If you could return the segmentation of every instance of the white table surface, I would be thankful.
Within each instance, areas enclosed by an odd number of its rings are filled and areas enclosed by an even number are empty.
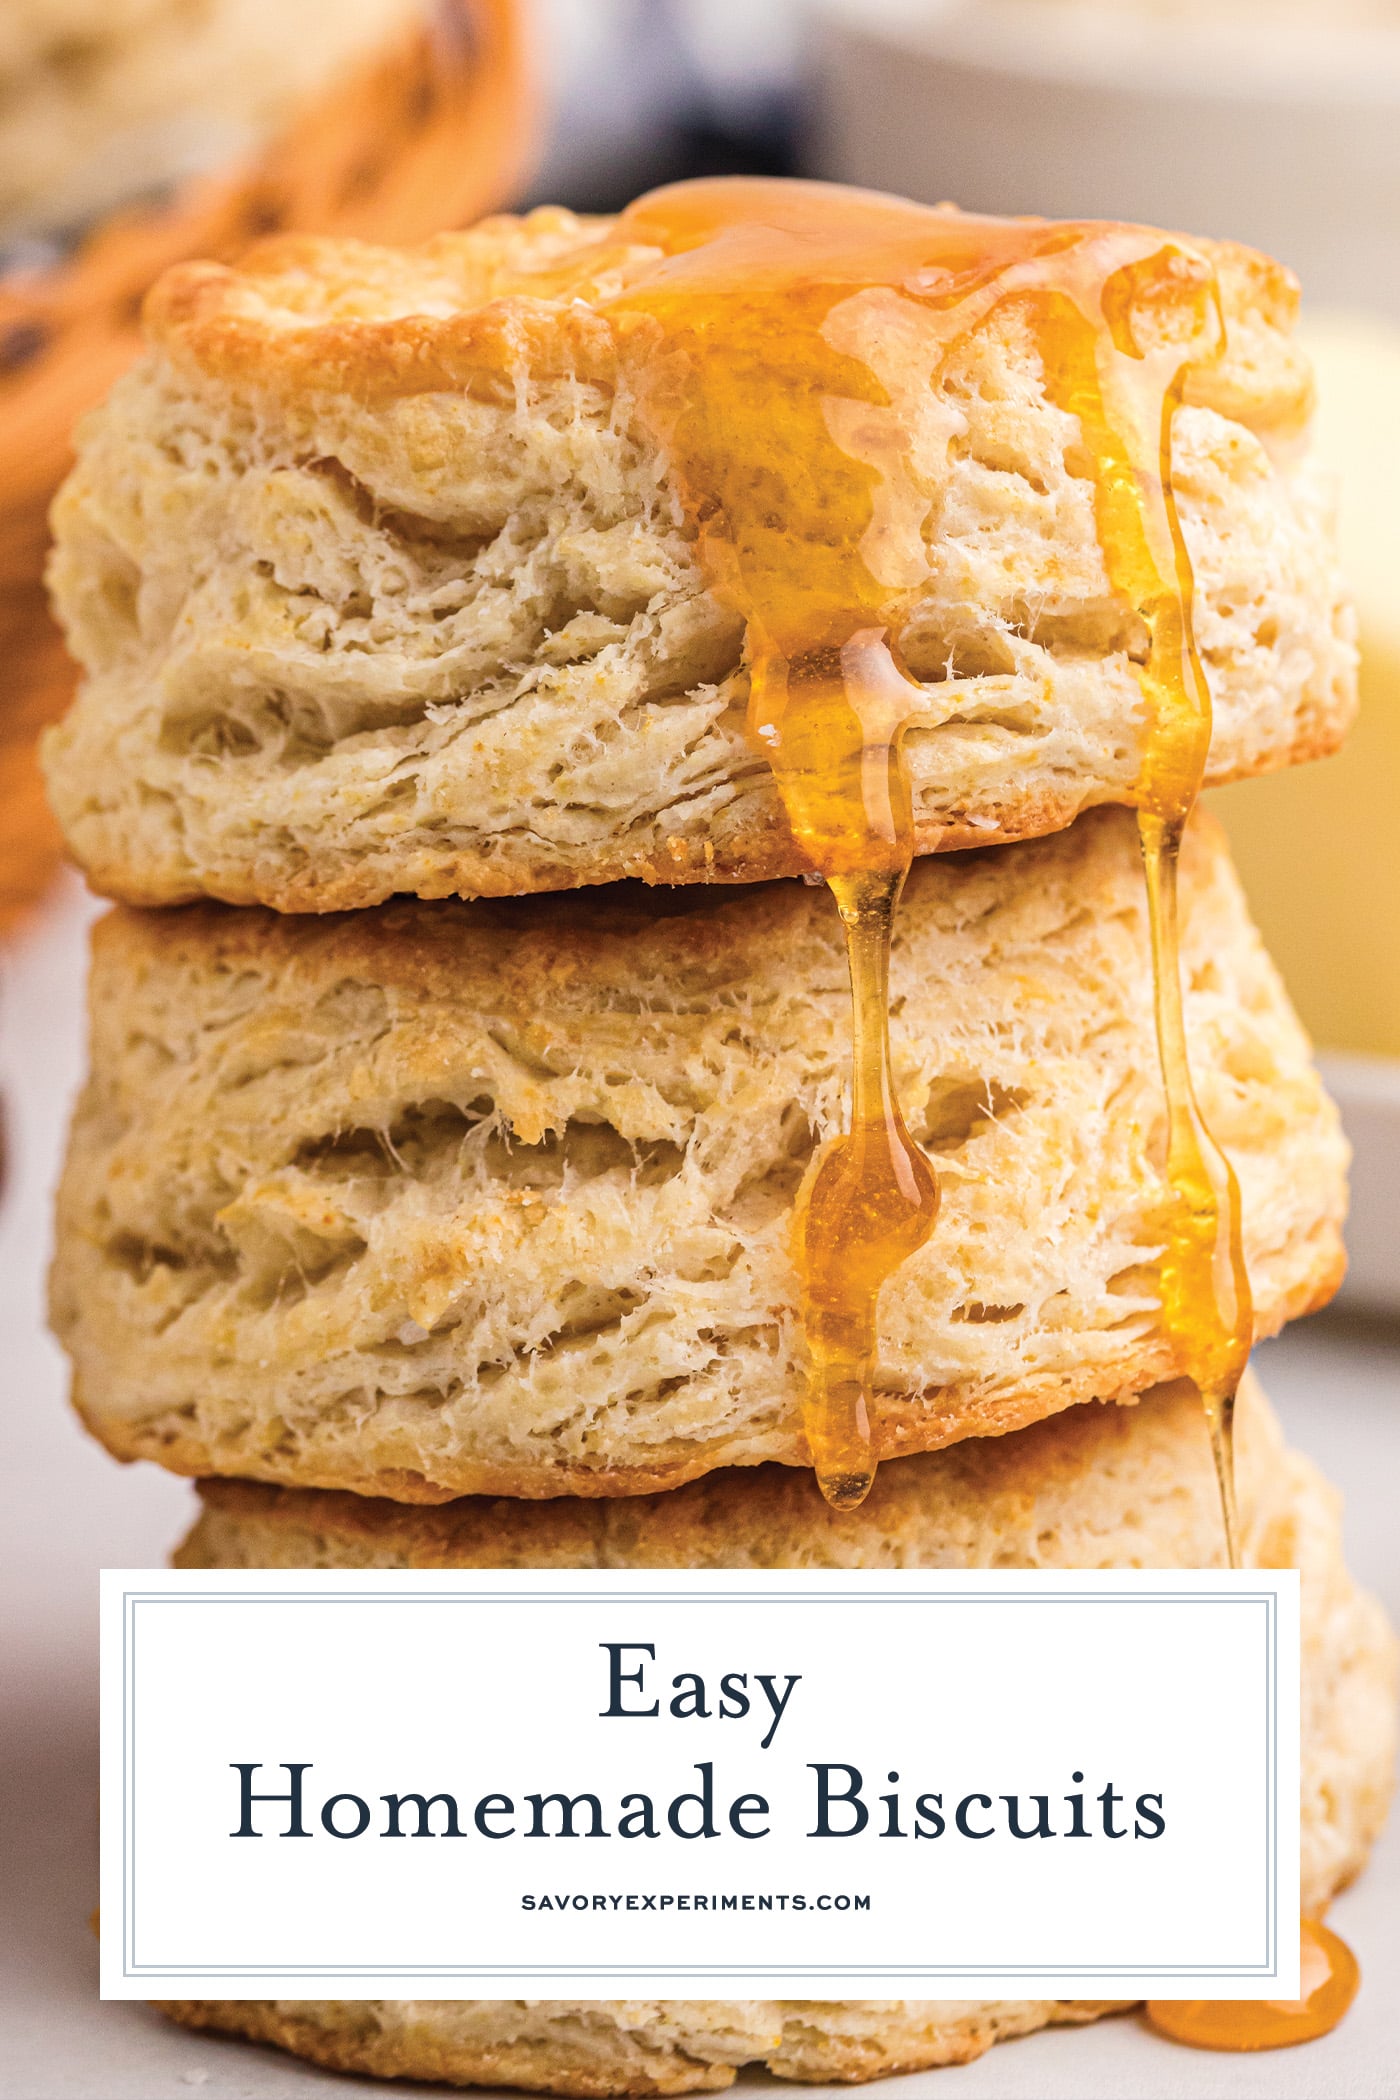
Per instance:
[[[48,1208],[66,1110],[81,1069],[83,936],[92,907],[70,881],[29,934],[0,961],[0,1066],[9,1172],[0,1209],[0,1547],[5,1557],[4,1611],[0,1616],[0,2093],[7,2100],[267,2100],[376,2089],[247,2045],[182,2033],[142,2006],[99,2002],[95,1946],[86,1924],[96,1897],[96,1569],[160,1565],[191,1514],[192,1489],[150,1466],[119,1468],[85,1437],[65,1407],[62,1360],[43,1328],[41,1300],[49,1237]],[[1255,2057],[1216,2056],[1175,2047],[1155,2037],[1135,2015],[999,2046],[975,2064],[887,2082],[888,2100],[1101,2100],[1400,2100],[1400,1827],[1393,1828],[1360,1885],[1337,1902],[1331,1920],[1358,1951],[1365,1978],[1360,2000],[1336,2035],[1299,2049]],[[1294,1440],[1315,1455],[1347,1495],[1350,1563],[1400,1622],[1400,1330],[1320,1319],[1260,1350],[1263,1376]],[[443,2090],[392,2085],[385,2097]],[[760,2073],[741,2082],[776,2087]]]

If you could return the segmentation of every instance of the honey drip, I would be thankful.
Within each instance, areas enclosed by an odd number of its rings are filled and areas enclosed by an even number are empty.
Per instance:
[[[1150,2001],[1146,2010],[1152,2025],[1169,2038],[1196,2047],[1227,2051],[1272,2050],[1315,2039],[1333,2030],[1346,2014],[1356,1994],[1360,1981],[1357,1961],[1345,1943],[1319,1920],[1304,1918],[1301,1927],[1300,1999],[1289,2001]]]
[[[907,1131],[893,1088],[887,1026],[890,938],[902,873],[872,872],[828,877],[844,922],[853,999],[854,1071],[851,1129],[825,1147],[799,1218],[797,1249],[804,1284],[807,1337],[813,1361],[805,1425],[815,1470],[827,1500],[838,1509],[854,1508],[867,1494],[875,1472],[868,1397],[876,1348],[875,1315],[879,1289],[887,1277],[926,1241],[936,1213],[939,1189],[930,1165]]]
[[[1184,1029],[1178,943],[1177,890],[1181,821],[1145,807],[1139,814],[1139,831],[1147,880],[1154,963],[1157,1038],[1165,1085],[1168,1121],[1168,1177],[1174,1205],[1161,1272],[1162,1316],[1184,1369],[1196,1384],[1206,1417],[1220,1493],[1228,1564],[1240,1566],[1233,1458],[1233,1417],[1236,1392],[1252,1342],[1252,1303],[1242,1249],[1239,1188],[1233,1172],[1202,1120],[1192,1088]]]
[[[1163,1323],[1182,1373],[1196,1384],[1209,1428],[1229,1565],[1240,1565],[1232,1434],[1234,1401],[1253,1338],[1252,1302],[1242,1246],[1240,1197],[1236,1177],[1202,1119],[1191,1080],[1183,1010],[1177,896],[1181,840],[1205,772],[1211,736],[1211,701],[1194,636],[1192,570],[1180,528],[1172,477],[1172,427],[1190,366],[1219,354],[1225,335],[1214,280],[1185,268],[1169,246],[1104,286],[1104,324],[1093,343],[1066,337],[1059,362],[1046,361],[1050,390],[1077,418],[1095,457],[1099,539],[1111,585],[1144,621],[1149,646],[1136,674],[1148,709],[1148,742],[1136,789],[1151,933],[1156,1033],[1167,1115],[1167,1179],[1171,1194],[1160,1280]],[[1173,279],[1193,322],[1186,344],[1173,331],[1142,341],[1135,326],[1135,307],[1159,299]]]
[[[751,727],[768,748],[792,828],[833,893],[843,924],[852,997],[853,1069],[850,1129],[824,1146],[799,1208],[794,1238],[810,1367],[803,1423],[816,1476],[827,1501],[840,1510],[859,1506],[874,1479],[875,1457],[869,1398],[876,1353],[876,1308],[882,1283],[928,1240],[940,1196],[934,1170],[907,1130],[894,1084],[888,1030],[890,952],[895,912],[913,854],[913,810],[899,744],[915,692],[895,663],[884,629],[857,630],[841,648],[785,657],[751,645]]]
[[[845,927],[855,1017],[851,1128],[822,1151],[801,1201],[794,1239],[812,1369],[805,1428],[823,1491],[842,1508],[861,1500],[877,1457],[871,1418],[878,1294],[885,1279],[929,1238],[938,1186],[901,1117],[888,1049],[887,989],[894,908],[918,838],[902,741],[928,702],[898,661],[899,629],[932,565],[924,533],[961,420],[939,374],[1005,306],[1035,336],[1050,399],[1078,420],[1110,584],[1143,623],[1147,753],[1137,791],[1152,913],[1158,1034],[1168,1111],[1170,1211],[1164,1222],[1163,1315],[1182,1373],[1195,1378],[1211,1425],[1233,1555],[1229,1411],[1251,1330],[1234,1184],[1192,1097],[1182,1020],[1174,906],[1176,855],[1210,745],[1209,697],[1191,636],[1191,577],[1170,488],[1170,429],[1190,368],[1217,355],[1224,333],[1212,268],[1185,244],[1147,229],[1108,223],[986,219],[813,184],[709,180],[640,198],[571,270],[571,282],[611,318],[629,385],[668,451],[712,586],[746,624],[752,736],[769,758],[796,846],[833,888]]]

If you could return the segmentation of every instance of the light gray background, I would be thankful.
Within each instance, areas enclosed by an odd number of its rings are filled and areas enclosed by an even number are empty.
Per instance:
[[[62,1362],[42,1326],[42,1283],[48,1248],[48,1209],[67,1107],[82,1064],[81,984],[84,930],[93,909],[72,881],[0,966],[0,1069],[9,1168],[0,1208],[0,1547],[5,1557],[0,1677],[0,2095],[9,2100],[249,2100],[375,2090],[245,2045],[181,2033],[144,2007],[101,2003],[88,1917],[96,1898],[96,1569],[160,1565],[191,1514],[192,1490],[152,1467],[119,1468],[85,1437],[65,1407]],[[1186,2100],[1400,2100],[1400,1830],[1392,1830],[1361,1885],[1338,1901],[1331,1918],[1362,1959],[1364,1992],[1343,2028],[1319,2044],[1259,2057],[1222,2057],[1176,2048],[1155,2037],[1136,2016],[1002,2045],[975,2064],[886,2083],[889,2100]],[[1400,1331],[1323,1319],[1304,1324],[1260,1352],[1260,1369],[1293,1439],[1316,1456],[1347,1496],[1350,1562],[1400,1618]],[[443,2088],[382,2087],[388,2096],[440,2093]]]

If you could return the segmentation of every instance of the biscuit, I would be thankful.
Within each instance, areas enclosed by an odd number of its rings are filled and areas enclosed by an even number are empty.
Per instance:
[[[146,905],[210,896],[297,912],[364,907],[393,896],[502,895],[615,881],[759,880],[802,871],[765,757],[746,735],[742,625],[706,585],[672,472],[621,375],[614,326],[586,296],[620,288],[656,257],[636,246],[597,284],[592,269],[606,224],[547,209],[400,252],[301,237],[263,245],[239,269],[189,264],[163,278],[148,306],[149,354],[82,429],[77,466],[55,505],[52,590],[85,684],[46,748],[50,795],[74,854],[104,893]],[[931,571],[899,639],[926,699],[906,738],[919,851],[1006,841],[1063,827],[1087,805],[1129,798],[1143,760],[1148,718],[1136,674],[1147,632],[1109,587],[1077,423],[1049,399],[1031,325],[1012,303],[950,358],[928,395],[929,431],[911,434],[942,467],[917,546]],[[1196,370],[1174,425],[1173,479],[1196,578],[1196,627],[1216,712],[1209,780],[1237,778],[1333,749],[1354,710],[1355,649],[1333,550],[1328,501],[1292,440],[1309,412],[1310,376],[1290,337],[1297,291],[1287,273],[1242,248],[1202,242],[1219,267],[1230,345],[1220,368]]]
[[[1218,1565],[1223,1554],[1218,1499],[1199,1402],[1181,1383],[1146,1395],[1135,1409],[1088,1406],[998,1440],[978,1440],[885,1467],[859,1511],[833,1513],[808,1479],[774,1468],[719,1475],[667,1496],[615,1503],[533,1505],[471,1500],[435,1510],[240,1482],[204,1482],[204,1512],[174,1559],[183,1568],[375,1567],[1153,1567]],[[186,2003],[165,2008],[185,2023],[252,2035],[344,2069],[585,2094],[688,2091],[727,2084],[745,2061],[800,2080],[852,2080],[976,2057],[998,2039],[1111,2009],[1101,2004],[1052,2002],[722,2003],[469,2003]],[[1311,1910],[1359,1872],[1385,1815],[1395,1743],[1396,1645],[1377,1604],[1354,1589],[1341,1558],[1337,1497],[1307,1460],[1286,1448],[1258,1386],[1247,1378],[1240,1397],[1237,1458],[1246,1561],[1253,1566],[1299,1566],[1303,1574],[1303,1904]]]
[[[8,0],[0,13],[0,238],[69,228],[133,195],[245,151],[342,67],[361,58],[425,10],[425,0],[299,0],[294,35],[279,0],[139,0]]]
[[[745,2065],[761,2066],[777,2076],[809,2083],[850,2083],[975,2059],[995,2043],[1051,2025],[1082,2024],[1120,2007],[1107,2003],[1038,2001],[239,2001],[175,2001],[160,2008],[180,2024],[271,2043],[333,2070],[438,2081],[451,2085],[509,2087],[601,2100],[613,2095],[665,2095],[726,2089]]]
[[[793,1203],[818,1143],[843,1125],[850,1011],[838,917],[825,889],[784,882],[749,891],[628,889],[496,902],[406,903],[332,919],[288,918],[205,905],[162,915],[117,910],[95,932],[91,1078],[77,1113],[61,1196],[51,1308],[86,1422],[111,1450],[183,1470],[437,1502],[462,1494],[631,1494],[675,1485],[721,1466],[805,1462],[799,1404],[805,1362],[789,1248]],[[1178,1369],[1158,1314],[1165,1120],[1153,1033],[1149,947],[1133,817],[1106,808],[1047,840],[917,863],[894,937],[893,1067],[910,1125],[942,1173],[942,1210],[931,1240],[883,1289],[875,1399],[881,1456],[999,1433],[1087,1398],[1129,1398]],[[1185,1004],[1201,1106],[1238,1172],[1259,1333],[1326,1300],[1340,1278],[1346,1147],[1281,987],[1249,923],[1218,828],[1203,816],[1190,833],[1183,868]]]

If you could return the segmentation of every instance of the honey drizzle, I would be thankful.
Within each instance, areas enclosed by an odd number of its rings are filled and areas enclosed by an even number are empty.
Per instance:
[[[940,1199],[936,1175],[905,1124],[893,1077],[888,1028],[890,955],[895,912],[913,854],[913,821],[908,778],[900,747],[915,691],[899,670],[883,629],[857,630],[842,648],[787,658],[751,646],[751,729],[768,747],[791,826],[833,893],[843,924],[852,1001],[852,1104],[849,1130],[827,1142],[804,1189],[795,1222],[794,1251],[803,1292],[802,1315],[811,1364],[804,1400],[804,1428],[816,1477],[829,1504],[842,1510],[859,1506],[873,1482],[876,1465],[869,1399],[876,1354],[876,1312],[881,1285],[930,1236]]]
[[[1146,876],[1153,950],[1156,1029],[1168,1114],[1168,1179],[1175,1205],[1160,1273],[1163,1323],[1198,1391],[1206,1417],[1220,1495],[1228,1565],[1241,1566],[1234,1478],[1233,1419],[1236,1394],[1252,1342],[1252,1304],[1242,1248],[1240,1200],[1236,1176],[1202,1120],[1192,1086],[1186,1044],[1180,974],[1177,899],[1181,820],[1143,808],[1137,820]]]
[[[853,1098],[850,1130],[825,1146],[798,1217],[797,1254],[805,1292],[806,1332],[812,1363],[805,1409],[806,1433],[816,1474],[826,1499],[837,1509],[854,1508],[865,1498],[876,1471],[868,1401],[876,1349],[876,1306],[883,1281],[928,1239],[940,1196],[933,1170],[907,1130],[893,1086],[888,1037],[888,975],[893,918],[903,874],[874,871],[828,877],[845,927],[853,1009]]]
[[[613,318],[632,386],[670,453],[712,584],[747,624],[751,731],[768,755],[795,841],[833,888],[846,931],[856,1043],[850,1129],[823,1148],[800,1204],[794,1239],[812,1370],[804,1421],[822,1490],[842,1508],[861,1500],[876,1466],[870,1404],[878,1293],[885,1279],[929,1237],[937,1207],[937,1182],[902,1119],[890,1069],[886,995],[893,910],[916,843],[902,739],[925,699],[900,668],[891,638],[930,567],[921,536],[938,475],[914,456],[941,364],[1001,307],[1014,301],[1035,333],[1050,397],[1078,420],[1092,469],[1098,533],[1111,585],[1144,622],[1148,649],[1138,674],[1148,713],[1147,751],[1136,791],[1152,925],[1157,1033],[1167,1107],[1169,1190],[1162,1272],[1163,1320],[1183,1373],[1195,1378],[1211,1428],[1231,1558],[1236,1552],[1229,1417],[1252,1326],[1233,1176],[1205,1129],[1191,1087],[1182,1013],[1175,907],[1177,853],[1210,746],[1210,700],[1191,633],[1191,578],[1170,483],[1170,431],[1189,368],[1218,354],[1223,332],[1213,272],[1201,257],[1174,239],[1131,226],[981,219],[818,185],[725,181],[676,185],[630,206],[592,259],[595,301]],[[628,256],[654,258],[629,274]]]
[[[1170,2039],[1195,2047],[1226,2051],[1255,2051],[1290,2046],[1318,2038],[1334,2030],[1349,2009],[1360,1983],[1357,1960],[1345,1943],[1318,1919],[1304,1918],[1301,1923],[1300,1998],[1292,2001],[1149,2001],[1146,2015],[1153,2026]]]
[[[1183,833],[1204,776],[1211,736],[1211,699],[1194,636],[1192,569],[1180,528],[1172,475],[1172,429],[1189,365],[1170,338],[1152,352],[1134,339],[1131,304],[1109,297],[1104,314],[1115,355],[1106,361],[1100,334],[1092,384],[1070,359],[1061,369],[1063,405],[1075,412],[1096,456],[1100,543],[1111,583],[1147,625],[1148,653],[1136,674],[1148,708],[1148,742],[1136,789],[1152,946],[1155,1026],[1167,1117],[1167,1179],[1171,1197],[1160,1276],[1162,1320],[1182,1371],[1196,1385],[1207,1421],[1219,1489],[1228,1562],[1240,1565],[1233,1457],[1233,1405],[1253,1339],[1252,1299],[1243,1253],[1238,1180],[1201,1116],[1191,1077],[1184,1016],[1179,938],[1178,875]],[[1192,362],[1224,347],[1216,285],[1197,282],[1208,298],[1215,342],[1194,348]],[[1160,275],[1177,261],[1168,247],[1146,267]],[[1153,287],[1139,278],[1138,293],[1150,296]]]

